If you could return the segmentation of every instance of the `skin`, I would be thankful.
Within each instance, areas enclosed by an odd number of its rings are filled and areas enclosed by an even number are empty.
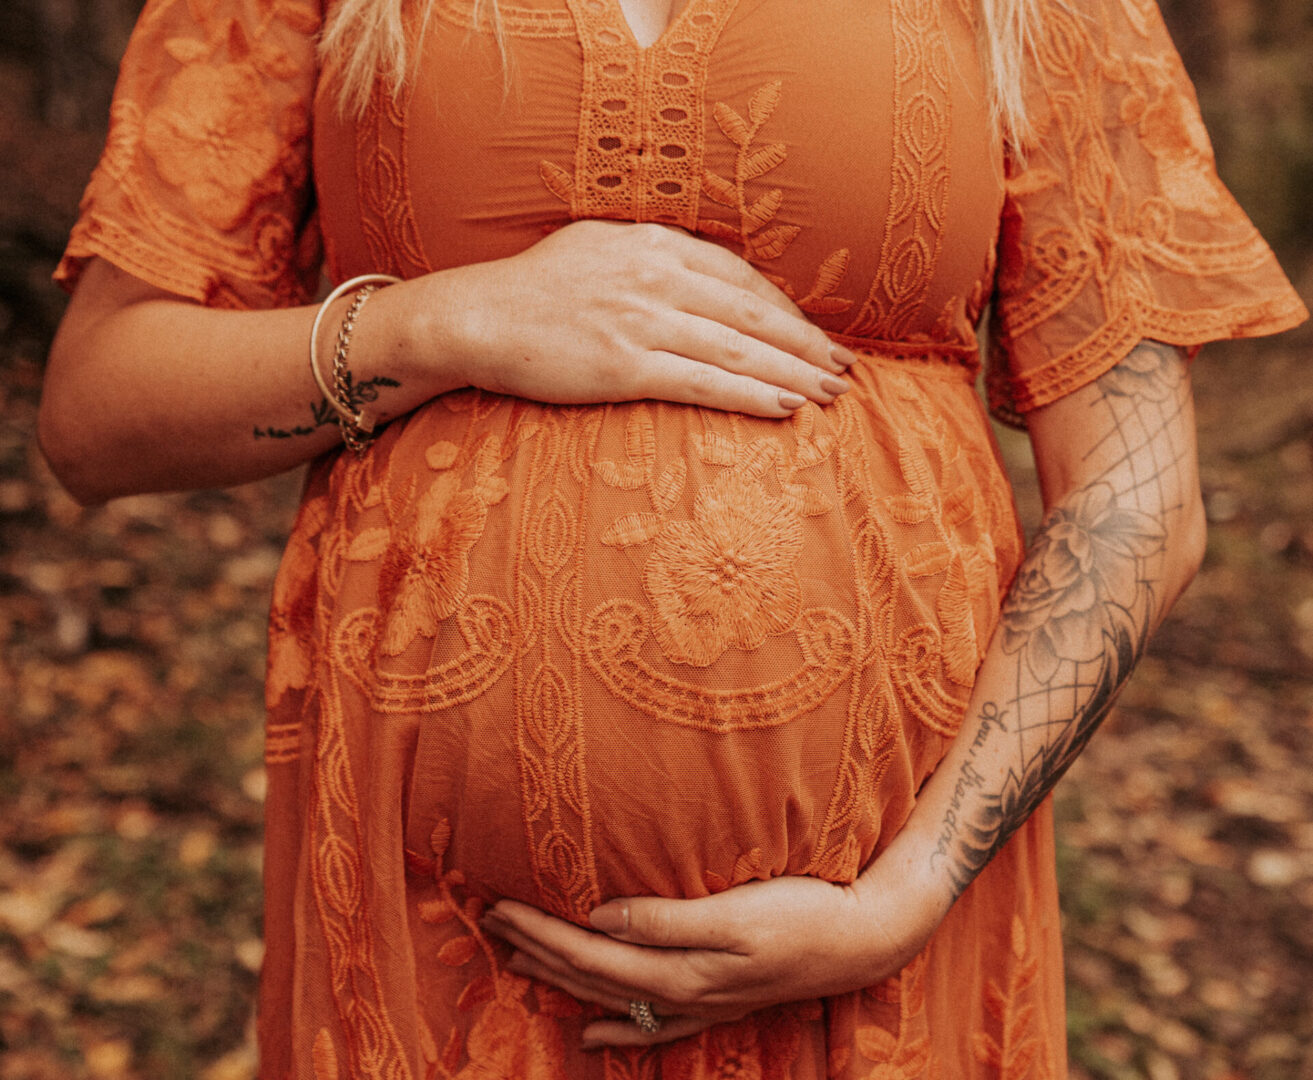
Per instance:
[[[1199,567],[1204,546],[1204,521],[1196,471],[1193,413],[1185,358],[1177,349],[1146,341],[1098,381],[1031,415],[1030,425],[1047,513],[1005,602],[1000,624],[987,649],[961,730],[902,831],[850,886],[793,876],[751,883],[699,900],[636,898],[613,901],[593,910],[593,933],[516,902],[502,901],[490,909],[483,925],[517,947],[510,967],[626,1016],[630,999],[649,1000],[663,1022],[659,1033],[645,1034],[629,1020],[599,1021],[584,1030],[585,1045],[638,1045],[668,1041],[770,1005],[853,991],[895,974],[922,949],[958,897],[1048,793],[1094,732],[1140,657],[1150,634]]]

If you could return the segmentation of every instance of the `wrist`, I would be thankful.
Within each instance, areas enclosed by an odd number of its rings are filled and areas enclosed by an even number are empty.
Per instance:
[[[892,943],[903,955],[903,963],[909,962],[928,942],[950,910],[955,899],[951,879],[933,858],[934,846],[905,827],[894,840],[859,876],[852,887],[863,915],[863,923],[872,929],[874,956],[887,951]]]
[[[436,396],[471,384],[468,374],[471,346],[476,332],[472,307],[464,302],[459,283],[459,271],[441,271],[382,290],[372,301],[378,326],[369,362],[372,369],[400,381],[405,412]]]

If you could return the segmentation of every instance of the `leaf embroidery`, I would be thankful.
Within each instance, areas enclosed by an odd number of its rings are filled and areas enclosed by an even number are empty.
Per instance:
[[[574,181],[572,177],[566,170],[552,162],[543,160],[540,164],[539,169],[541,179],[552,194],[568,205],[572,204],[574,195]]]
[[[728,467],[733,466],[737,458],[737,448],[732,440],[717,432],[708,432],[693,439],[695,452],[704,464]]]
[[[651,496],[654,507],[659,511],[665,513],[674,508],[683,492],[687,473],[687,462],[681,456],[670,463],[653,484]]]
[[[707,170],[704,174],[702,182],[702,190],[708,197],[726,207],[733,207],[737,205],[737,194],[733,184],[727,180]],[[699,227],[710,223],[702,222]]]
[[[741,149],[747,146],[755,133],[755,127],[761,126],[759,121],[754,125],[754,129],[750,129],[747,123],[729,105],[719,101],[714,107],[713,114],[718,125],[727,138]]]
[[[978,1061],[999,1071],[1000,1080],[1020,1080],[1027,1075],[1041,1046],[1040,1039],[1034,1032],[1035,1006],[1031,1003],[1019,1004],[1019,1000],[1035,982],[1039,972],[1039,961],[1034,957],[1027,959],[1028,945],[1025,926],[1020,916],[1014,914],[1011,935],[1011,952],[1016,964],[1009,970],[1005,987],[992,978],[987,981],[984,994],[985,1009],[999,1025],[998,1039],[986,1031],[977,1031],[972,1038],[973,1051]]]
[[[850,249],[844,248],[831,253],[822,263],[811,288],[805,296],[795,301],[802,310],[811,314],[836,314],[848,310],[853,304],[852,300],[832,295],[838,287],[848,268],[850,257]]]
[[[620,463],[609,460],[593,462],[593,470],[601,480],[609,486],[624,490],[637,490],[646,485],[646,479],[643,469],[632,462]]]
[[[600,538],[602,543],[614,547],[623,548],[647,543],[660,533],[664,525],[664,518],[658,514],[643,512],[635,512],[622,515],[603,531]]]
[[[463,936],[448,941],[439,949],[438,958],[442,963],[452,967],[462,966],[472,960],[478,951],[478,944],[472,936]]]
[[[951,562],[952,552],[946,543],[935,541],[918,544],[904,556],[908,574],[913,577],[930,576],[945,571]]]
[[[391,530],[380,527],[365,530],[353,537],[345,557],[352,561],[373,561],[382,557],[391,545]]]
[[[738,224],[711,218],[698,220],[697,231],[709,237],[741,244],[745,259],[755,262],[768,262],[781,257],[801,231],[801,225],[775,223],[784,201],[783,189],[775,187],[749,199],[746,186],[781,165],[788,157],[787,145],[778,141],[754,146],[756,138],[783,98],[782,82],[777,80],[759,86],[749,100],[746,119],[725,102],[717,102],[712,111],[718,127],[736,148],[733,181],[707,169],[702,178],[702,191],[710,201],[738,212]],[[848,249],[837,250],[824,260],[810,290],[799,301],[788,280],[767,274],[803,311],[814,314],[832,314],[848,310],[853,301],[833,295],[847,270],[850,254]]]
[[[459,447],[450,441],[440,440],[428,447],[425,453],[425,459],[430,468],[439,471],[450,468],[455,464],[459,451]]]
[[[759,229],[774,217],[781,207],[783,200],[783,189],[775,188],[755,201],[744,213],[745,220],[751,229]]]
[[[782,97],[782,83],[778,80],[764,85],[757,90],[752,97],[749,104],[749,115],[753,123],[758,126],[766,121],[780,102]]]
[[[335,1048],[330,1034],[327,1028],[320,1028],[315,1037],[312,1048],[312,1063],[314,1080],[338,1080],[339,1070]]]

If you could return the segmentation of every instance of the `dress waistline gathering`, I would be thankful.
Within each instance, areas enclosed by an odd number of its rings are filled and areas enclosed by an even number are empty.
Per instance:
[[[859,337],[827,331],[828,338],[859,355],[864,362],[937,377],[956,379],[970,384],[975,382],[981,365],[979,350],[975,345],[926,342],[895,342],[873,338]]]

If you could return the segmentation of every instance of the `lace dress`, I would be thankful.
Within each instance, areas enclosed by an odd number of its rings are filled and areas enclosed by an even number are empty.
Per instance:
[[[505,90],[499,46],[468,0],[436,0],[414,82],[399,101],[378,93],[360,119],[339,119],[312,44],[324,13],[311,0],[150,0],[126,56],[108,142],[60,273],[69,282],[92,254],[183,297],[230,308],[302,303],[315,291],[320,239],[333,280],[375,270],[406,276],[516,253],[574,218],[670,222],[740,253],[788,291],[815,322],[861,355],[847,396],[777,422],[658,402],[559,408],[473,390],[448,393],[388,427],[365,459],[334,453],[314,464],[275,591],[269,665],[266,954],[260,1013],[263,1077],[658,1080],[1065,1076],[1063,992],[1050,808],[1044,805],[963,896],[927,948],[898,976],[858,993],[778,1007],[657,1050],[581,1053],[577,1038],[593,1009],[505,970],[507,949],[477,927],[483,906],[509,895],[581,922],[596,903],[633,893],[696,896],[784,873],[849,881],[890,842],[955,732],[1022,546],[1011,498],[974,384],[982,308],[994,298],[993,406],[1014,418],[1098,377],[1145,337],[1183,345],[1292,326],[1304,311],[1258,236],[1217,180],[1191,91],[1151,0],[1044,1],[1039,60],[1027,80],[1036,138],[1022,161],[1006,155],[990,116],[973,12],[964,0],[692,0],[654,45],[639,48],[615,0],[525,0],[501,6],[513,83]]]

